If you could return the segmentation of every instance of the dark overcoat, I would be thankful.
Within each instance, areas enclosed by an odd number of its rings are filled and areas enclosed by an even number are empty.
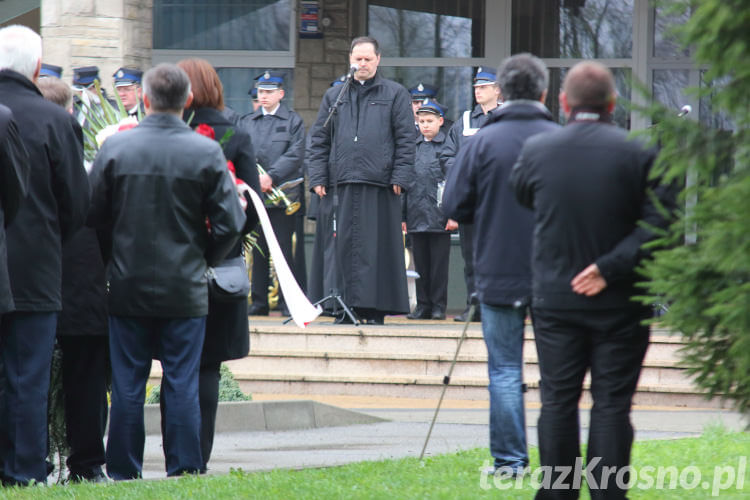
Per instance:
[[[445,171],[438,160],[445,141],[445,135],[442,130],[430,141],[425,141],[421,133],[416,142],[416,148],[414,181],[408,190],[403,196],[405,216],[408,232],[434,232],[445,233],[445,227],[447,220],[437,202],[437,193],[438,183],[445,180]]]
[[[309,168],[310,186],[326,186],[330,195],[321,200],[312,262],[323,262],[322,266],[311,269],[308,295],[315,301],[335,286],[349,306],[374,309],[386,314],[398,314],[409,312],[401,221],[401,201],[392,191],[391,184],[407,189],[412,183],[415,148],[413,115],[408,91],[400,85],[377,75],[363,84],[354,81],[344,95],[331,122],[324,128],[324,123],[341,89],[334,86],[327,91],[321,104],[316,122],[312,127]],[[334,240],[332,217],[335,213],[337,222],[336,236]],[[339,204],[334,209],[334,199]]]
[[[205,339],[202,354],[202,363],[214,363],[246,356],[250,350],[247,300],[227,302],[217,302],[209,298],[209,312],[207,318]],[[222,145],[226,159],[233,162],[236,170],[236,175],[258,193],[260,192],[254,145],[250,137],[242,128],[232,124],[221,111],[211,108],[197,108],[190,126],[194,128],[202,124],[212,127],[215,131],[217,140],[221,140],[228,130],[233,130],[231,138]],[[247,221],[243,235],[252,230],[259,218],[249,199],[246,211]],[[240,255],[242,249],[239,244],[230,251],[229,257]],[[187,115],[194,110],[188,110]]]
[[[0,104],[0,315],[13,310],[14,306],[7,265],[7,245],[5,228],[14,220],[21,202],[26,195],[29,167],[28,156],[20,136],[11,111],[6,107]]]
[[[12,110],[19,132],[29,156],[30,171],[27,197],[22,202],[17,215],[6,231],[8,242],[8,266],[16,310],[32,312],[52,312],[61,310],[62,244],[74,234],[84,223],[89,204],[89,187],[87,175],[83,165],[81,126],[63,108],[44,99],[38,89],[28,78],[10,69],[0,70],[0,102]]]

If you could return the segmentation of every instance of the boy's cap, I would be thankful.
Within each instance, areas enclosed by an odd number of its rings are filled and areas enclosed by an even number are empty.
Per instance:
[[[341,75],[340,77],[332,81],[330,85],[332,87],[336,87],[336,86],[344,84],[346,80],[347,76],[348,75]]]
[[[252,86],[248,92],[248,93],[251,97],[252,100],[257,100],[258,98],[258,91],[257,87],[253,86],[253,88]]]
[[[116,88],[117,87],[122,86],[126,86],[136,84],[140,84],[142,79],[143,71],[137,69],[131,68],[122,67],[116,71],[113,75]]]
[[[473,80],[473,87],[479,86],[496,84],[496,73],[486,70],[481,67],[479,67],[475,76]]]
[[[411,96],[412,101],[419,101],[428,98],[435,99],[440,88],[428,84],[424,84],[420,82],[417,86],[409,89]]]
[[[425,99],[417,110],[417,113],[428,112],[439,116],[444,118],[444,107],[434,99]]]
[[[39,77],[45,76],[61,78],[62,72],[62,67],[54,65],[43,63],[41,66]]]
[[[257,76],[255,79],[258,82],[254,85],[259,89],[268,90],[275,90],[281,88],[283,85],[283,73],[276,71],[267,70],[262,74]]]
[[[73,78],[73,86],[81,88],[86,88],[92,85],[97,80],[99,80],[99,70],[97,66],[89,66],[85,67],[73,68],[74,75]]]

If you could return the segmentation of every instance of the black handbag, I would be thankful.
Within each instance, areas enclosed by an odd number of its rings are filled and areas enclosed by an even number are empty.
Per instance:
[[[211,299],[218,301],[227,301],[246,300],[250,291],[250,282],[244,256],[237,256],[225,260],[217,266],[210,267],[207,272],[209,292]]]

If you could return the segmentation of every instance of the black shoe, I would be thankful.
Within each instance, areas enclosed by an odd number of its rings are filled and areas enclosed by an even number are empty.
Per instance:
[[[443,320],[446,318],[445,311],[441,308],[436,308],[438,307],[432,309],[431,319],[436,320]]]
[[[349,315],[344,312],[339,316],[337,316],[333,323],[336,324],[354,324],[354,323],[349,316]]]
[[[423,319],[430,319],[431,315],[431,311],[427,308],[420,305],[418,305],[413,312],[407,315],[407,318],[412,320]]]
[[[268,305],[258,304],[260,303],[254,303],[249,306],[248,312],[248,316],[269,316],[269,309]]]
[[[368,325],[383,325],[384,323],[384,316],[379,316],[375,317],[371,317],[367,319],[365,323]]]
[[[459,322],[466,322],[469,312],[469,308],[467,307],[462,313],[454,317],[454,321]]]
[[[91,470],[84,473],[76,472],[71,472],[68,477],[68,481],[74,483],[86,482],[95,483],[99,483],[108,482],[108,478],[102,471],[99,467],[98,469]]]

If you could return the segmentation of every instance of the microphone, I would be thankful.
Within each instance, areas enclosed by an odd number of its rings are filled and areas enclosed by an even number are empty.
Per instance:
[[[358,71],[359,68],[357,64],[352,64],[348,73],[347,78],[353,78],[354,74]]]
[[[687,105],[682,106],[677,116],[679,117],[683,117],[687,115],[692,111],[692,107],[691,106],[686,104]]]

